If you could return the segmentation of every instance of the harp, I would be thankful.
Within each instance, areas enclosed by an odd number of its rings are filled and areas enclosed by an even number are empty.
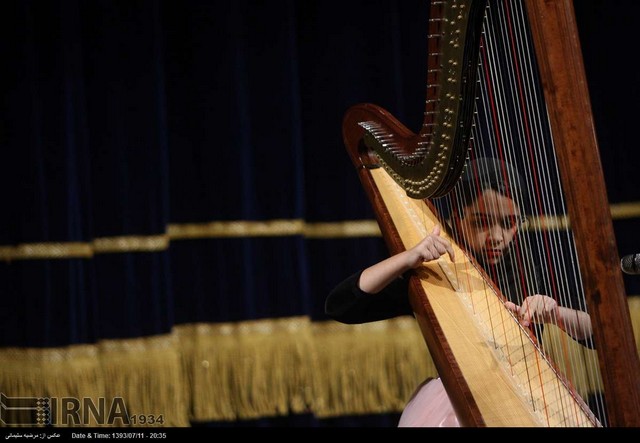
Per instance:
[[[419,132],[414,134],[385,110],[373,104],[358,104],[348,110],[343,121],[343,138],[374,211],[390,253],[395,254],[415,245],[436,224],[442,224],[446,206],[438,203],[453,194],[470,156],[477,156],[481,145],[493,146],[499,156],[508,156],[512,163],[533,165],[525,181],[537,185],[540,174],[557,175],[558,190],[548,190],[548,199],[535,190],[539,204],[534,214],[542,238],[540,250],[547,247],[545,230],[554,230],[550,220],[565,220],[571,259],[553,255],[549,261],[576,261],[579,273],[566,291],[579,291],[592,321],[596,360],[587,371],[599,380],[581,391],[572,368],[573,356],[562,364],[504,307],[504,298],[485,270],[457,243],[455,263],[441,259],[416,269],[410,279],[410,298],[420,329],[461,424],[468,426],[640,426],[640,370],[608,207],[575,19],[571,0],[497,0],[483,1],[433,0],[430,7],[425,120]],[[605,394],[599,414],[586,399],[590,389]],[[556,213],[546,200],[562,199],[561,209]],[[502,95],[508,109],[499,109],[496,98]],[[510,77],[505,86],[493,81],[500,76]],[[533,155],[531,146],[545,145]],[[503,126],[497,132],[485,125]],[[520,58],[525,51],[531,58]],[[563,340],[557,347],[567,348]]]

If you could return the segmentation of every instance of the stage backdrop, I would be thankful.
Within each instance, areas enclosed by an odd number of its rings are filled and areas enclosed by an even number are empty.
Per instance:
[[[414,131],[422,121],[425,92],[427,5],[423,0],[350,0],[337,5],[326,1],[160,0],[11,0],[0,3],[0,46],[3,63],[0,139],[3,156],[0,187],[5,214],[0,221],[0,392],[7,398],[89,399],[127,407],[133,425],[148,419],[158,425],[396,426],[398,415],[417,383],[436,372],[412,317],[358,326],[341,325],[325,318],[324,297],[341,279],[387,255],[371,210],[341,139],[341,117],[352,104],[369,102],[384,106]],[[633,62],[636,1],[617,1],[615,9],[606,1],[576,2],[609,197],[620,255],[640,252],[640,190],[637,179],[640,155],[633,143],[637,118],[633,105],[640,100]],[[53,408],[46,421],[56,424],[102,424],[108,417],[62,415]],[[625,276],[628,295],[640,295],[640,279]],[[635,313],[638,299],[629,298]]]

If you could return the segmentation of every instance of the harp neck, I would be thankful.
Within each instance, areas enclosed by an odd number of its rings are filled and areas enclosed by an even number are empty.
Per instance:
[[[417,135],[413,133],[381,109],[375,110],[381,117],[371,120],[347,121],[345,127],[356,125],[361,127],[363,145],[355,147],[357,157],[374,158],[373,163],[384,167],[405,190],[410,197],[421,198],[442,196],[449,192],[461,174],[468,151],[474,104],[480,38],[486,0],[433,1],[430,10],[427,65],[426,105],[424,123]]]

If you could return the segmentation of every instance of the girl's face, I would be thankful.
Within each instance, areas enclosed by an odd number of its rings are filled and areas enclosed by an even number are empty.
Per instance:
[[[515,238],[521,219],[520,210],[513,200],[493,190],[489,189],[484,191],[472,205],[464,207],[461,217],[457,218],[458,232],[462,234],[466,245],[477,258],[488,264],[495,264],[500,261]]]

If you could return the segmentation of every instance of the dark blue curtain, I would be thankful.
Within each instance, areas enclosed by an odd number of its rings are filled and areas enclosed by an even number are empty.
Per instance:
[[[423,118],[428,7],[424,0],[352,0],[339,4],[313,0],[251,1],[171,0],[9,0],[0,4],[0,44],[3,66],[0,130],[3,157],[0,187],[5,211],[0,220],[0,247],[11,248],[0,265],[0,347],[50,347],[167,333],[176,325],[198,322],[228,322],[304,315],[324,321],[323,301],[330,288],[353,271],[387,256],[381,238],[313,239],[300,234],[175,240],[154,250],[91,253],[81,247],[104,238],[142,236],[166,238],[169,225],[211,222],[297,220],[313,223],[374,218],[341,140],[341,119],[348,106],[369,101],[387,109],[410,128],[417,131]],[[627,1],[614,12],[604,0],[576,3],[610,202],[640,202],[640,189],[635,182],[640,156],[632,145],[633,114],[628,112],[640,96],[627,43],[633,37],[633,13],[618,14],[619,10],[639,10],[635,2]],[[397,415],[321,420],[307,416],[276,419],[273,424],[344,426],[359,423],[396,426]],[[637,218],[614,222],[621,254],[640,251]],[[45,258],[16,248],[24,244],[49,248]],[[640,294],[640,280],[625,277],[629,294]],[[57,259],[52,244],[67,247]],[[265,420],[238,424],[269,425]],[[613,28],[619,46],[610,41]]]

